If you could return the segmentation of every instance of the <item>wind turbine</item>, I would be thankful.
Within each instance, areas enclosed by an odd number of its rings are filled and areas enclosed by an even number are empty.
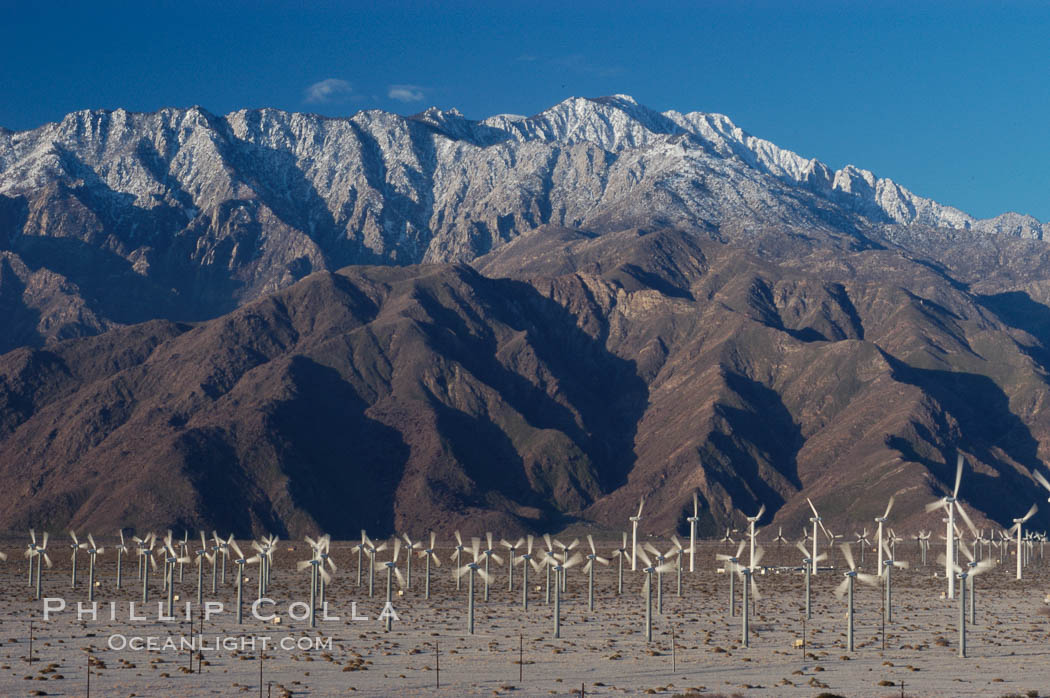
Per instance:
[[[42,544],[38,546],[34,546],[32,554],[36,559],[36,600],[41,599],[42,573],[41,560],[49,570],[53,566],[50,558],[47,554],[47,546],[49,535],[47,531],[44,531],[42,539]]]
[[[621,595],[623,591],[623,572],[624,560],[627,555],[627,533],[622,531],[622,542],[620,547],[611,554],[618,559],[618,572],[617,595]]]
[[[886,557],[881,564],[885,567],[884,586],[885,586],[884,593],[885,593],[884,606],[885,622],[889,623],[892,622],[892,603],[891,586],[892,568],[897,567],[904,569],[909,568],[909,562],[902,560],[895,560],[891,551],[882,551],[882,547],[886,545],[884,541],[879,551],[886,552]]]
[[[122,563],[123,557],[128,551],[123,534],[123,529],[119,530],[120,544],[116,546],[117,556],[116,585],[117,590],[121,589],[122,583]]]
[[[406,550],[406,571],[405,576],[406,580],[403,586],[405,590],[411,589],[412,571],[412,553],[422,547],[422,543],[418,541],[413,542],[406,532],[402,536]]]
[[[856,539],[855,543],[859,545],[861,561],[862,566],[864,564],[866,547],[870,546],[871,542],[868,538],[868,532],[865,526],[862,533],[855,533]]]
[[[637,551],[642,558],[645,565],[642,571],[646,574],[646,579],[643,591],[643,595],[646,599],[646,641],[651,643],[652,637],[652,586],[653,574],[659,571],[645,553],[644,548]],[[666,563],[665,566],[668,571],[671,567],[671,563]]]
[[[577,537],[571,543],[567,545],[559,540],[554,538],[554,544],[560,548],[561,548],[562,560],[568,559],[568,552],[574,550],[578,545],[580,541]],[[564,593],[566,589],[567,580],[566,575],[562,575],[560,582],[561,591]]]
[[[754,567],[756,539],[756,524],[765,512],[766,506],[762,504],[757,514],[751,517],[746,517],[749,527],[750,548],[749,555],[749,567]]]
[[[322,568],[327,564],[333,574],[338,569],[329,553],[331,538],[329,534],[323,534],[316,542],[316,555],[321,561]],[[319,603],[323,606],[326,601],[326,589],[328,580],[323,576],[321,576],[319,586]],[[370,591],[372,584],[373,570],[370,566]],[[381,550],[387,548],[385,543],[376,550]]]
[[[399,585],[403,590],[406,586],[406,580],[397,566],[401,545],[400,539],[395,538],[394,542],[392,560],[384,563],[387,569],[386,592],[386,602],[388,605],[392,603],[392,576],[396,576]],[[389,633],[392,629],[392,614],[387,614],[385,618],[385,630]],[[406,556],[410,559],[412,550],[409,549]]]
[[[170,530],[163,542],[162,553],[165,553],[163,561],[165,565],[165,584],[167,595],[167,616],[173,617],[174,601],[174,594],[175,572],[176,564],[189,559],[187,558],[182,558],[175,552]]]
[[[666,553],[662,553],[654,546],[650,543],[646,542],[643,547],[656,558],[657,582],[657,612],[662,615],[663,614],[662,591],[662,576],[663,570],[669,563],[670,558],[677,554],[677,548],[672,548]]]
[[[751,564],[747,567],[737,567],[736,573],[741,576],[742,592],[743,596],[742,603],[742,643],[745,648],[749,648],[749,606],[751,601],[749,594],[753,600],[758,600],[760,596],[757,585],[754,579],[753,574],[755,566],[759,563],[764,551],[760,547],[755,555],[752,559]]]
[[[484,600],[487,604],[489,600],[489,581],[492,576],[490,570],[490,560],[494,560],[498,564],[502,564],[503,560],[496,552],[493,547],[493,537],[491,532],[486,532],[486,539],[487,546],[482,552],[485,557],[485,563],[484,590]]]
[[[319,585],[321,580],[330,581],[330,575],[324,568],[321,559],[316,556],[316,548],[313,548],[311,558],[297,563],[297,570],[300,571],[310,568],[311,572],[310,605],[310,627],[316,627],[316,611]]]
[[[746,546],[745,542],[741,541],[738,547],[735,555],[728,555],[720,553],[716,553],[716,559],[724,561],[726,563],[731,563],[732,567],[725,565],[729,580],[729,608],[731,617],[735,615],[735,592],[734,583],[735,579],[734,574],[740,558]]]
[[[835,590],[835,595],[841,599],[848,591],[847,636],[847,651],[854,652],[854,580],[858,578],[861,582],[875,586],[879,580],[876,576],[857,572],[852,554],[848,546],[842,545],[842,552],[851,571],[844,573],[845,578]]]
[[[417,553],[426,560],[425,583],[425,599],[430,600],[430,576],[431,560],[438,568],[441,565],[440,560],[436,553],[436,533],[431,530],[430,537],[430,546]]]
[[[810,557],[810,552],[806,548],[801,541],[796,543],[796,547],[803,553],[803,568],[805,579],[805,609],[806,619],[811,619],[811,576],[812,570],[815,565],[814,563],[826,558],[826,554],[822,554],[815,560]]]
[[[89,555],[89,591],[88,598],[89,602],[94,602],[95,576],[95,570],[96,556],[100,554],[104,553],[104,549],[96,545],[91,534],[89,532],[88,537],[89,544],[85,550]]]
[[[69,546],[72,550],[71,588],[75,588],[77,580],[77,551],[87,547],[87,544],[79,542],[74,531],[70,531],[70,534],[72,541]]]
[[[148,603],[149,579],[149,575],[150,567],[156,570],[156,561],[153,556],[153,550],[155,538],[151,533],[144,542],[148,542],[148,547],[139,546],[138,553],[142,567],[144,571],[142,578],[142,604]]]
[[[567,570],[582,561],[582,556],[578,553],[573,554],[571,558],[568,557],[569,549],[565,548],[560,556],[556,554],[547,557],[547,562],[553,569],[555,574],[554,631],[554,638],[560,638],[560,616],[562,579],[566,574]]]
[[[201,535],[202,547],[195,552],[195,562],[198,567],[197,584],[197,603],[199,607],[202,603],[203,571],[204,561],[212,562],[214,570],[214,557],[209,551],[209,547],[206,541],[204,532],[201,530]]]
[[[374,578],[376,554],[387,548],[386,541],[377,546],[369,539],[366,536],[366,546],[365,550],[369,556],[369,598],[373,597],[374,593]]]
[[[696,541],[697,525],[699,520],[698,511],[698,494],[694,489],[693,496],[693,516],[686,518],[690,525],[689,565],[689,570],[691,574],[695,571],[695,563]]]
[[[1022,534],[1023,524],[1026,522],[1037,512],[1038,508],[1036,504],[1033,504],[1026,514],[1022,517],[1013,519],[1014,526],[1010,530],[1011,533],[1016,530],[1017,536],[1017,553],[1016,580],[1022,580],[1022,558],[1023,554],[1022,545]]]
[[[682,577],[684,553],[683,547],[676,535],[672,534],[671,538],[675,549],[674,553],[676,564],[676,596],[681,597],[682,585]]]
[[[464,575],[469,575],[468,591],[468,616],[467,621],[468,633],[474,635],[475,605],[475,586],[474,581],[475,575],[486,576],[486,574],[479,562],[480,554],[480,539],[476,537],[472,539],[472,546],[473,560],[470,562],[456,569],[455,573],[458,579]]]
[[[454,534],[457,543],[455,547],[454,552],[450,559],[455,565],[453,569],[453,574],[456,584],[456,590],[459,591],[461,587],[461,575],[458,570],[462,567],[462,554],[465,549],[460,532],[457,529]]]
[[[362,569],[362,556],[367,546],[366,542],[368,539],[365,530],[361,529],[361,541],[352,548],[357,551],[357,571],[356,584],[359,588],[361,585]]]
[[[957,500],[964,464],[963,454],[958,454],[955,482],[951,495],[943,497],[926,505],[926,511],[931,512],[941,507],[945,508],[948,514],[945,565],[945,575],[947,579],[948,589],[947,595],[950,600],[954,598],[955,577],[954,573],[955,559],[954,541],[955,529],[955,504]]]
[[[784,543],[789,541],[785,538],[782,533],[782,526],[778,526],[778,534],[773,540],[778,544],[778,548]]]
[[[528,607],[528,569],[530,565],[535,571],[539,572],[539,564],[532,553],[534,541],[534,537],[531,535],[526,536],[526,552],[519,557],[518,559],[522,565],[522,606],[526,611]]]
[[[235,555],[233,562],[237,565],[237,623],[242,624],[244,569],[245,565],[259,563],[261,557],[257,555],[247,558],[239,547],[231,534],[228,543]],[[172,574],[174,571],[174,563],[172,563]],[[177,562],[182,562],[182,560],[177,560]],[[169,552],[171,548],[169,544]]]
[[[36,538],[35,529],[29,529],[30,539],[31,539],[24,552],[24,556],[29,560],[28,569],[28,586],[32,587],[34,584],[34,575],[33,568],[35,560],[35,553],[39,546],[38,546]]]
[[[884,549],[883,538],[883,528],[884,524],[887,520],[896,498],[892,495],[889,500],[884,514],[880,517],[876,517],[875,521],[878,525],[877,533],[878,559],[878,576],[883,576],[883,553]],[[862,561],[863,564],[863,556]]]
[[[991,568],[993,564],[991,560],[984,560],[975,563],[973,555],[964,544],[959,547],[970,561],[965,569],[956,564],[954,571],[960,581],[960,601],[958,627],[959,639],[958,657],[966,658],[966,600],[967,582],[969,582],[970,610],[970,624],[975,624],[975,598],[974,585],[976,576]]]
[[[807,497],[807,501],[814,515],[810,520],[813,524],[812,547],[812,574],[815,575],[819,572],[817,566],[818,552],[817,548],[818,540],[817,529],[819,525],[826,535],[830,537],[830,535],[824,526],[821,518],[809,497]]]
[[[513,545],[505,539],[501,539],[500,543],[503,547],[507,548],[509,557],[507,565],[508,577],[508,591],[513,591],[513,570],[515,562],[515,554],[518,549],[522,548],[525,542],[525,537],[520,537]]]
[[[587,538],[591,551],[591,553],[586,556],[588,561],[583,571],[588,574],[588,610],[594,612],[594,580],[595,562],[605,565],[609,565],[609,560],[597,555],[594,542],[592,536],[588,533]]]
[[[229,554],[230,544],[233,539],[233,536],[232,532],[227,539],[223,540],[217,536],[217,532],[213,531],[213,536],[216,540],[221,554],[221,561],[220,584],[225,586],[226,580],[226,565]]]
[[[645,497],[641,496],[639,506],[636,516],[628,517],[632,524],[632,550],[631,567],[632,571],[636,571],[637,567],[637,562],[636,558],[638,553],[637,537],[638,527],[641,517],[645,501]]]

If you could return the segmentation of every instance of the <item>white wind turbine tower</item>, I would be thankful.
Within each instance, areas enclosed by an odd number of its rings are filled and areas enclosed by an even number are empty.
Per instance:
[[[165,539],[162,551],[165,555],[164,559],[165,567],[165,578],[167,597],[167,615],[173,618],[174,600],[174,593],[175,573],[176,565],[189,560],[188,558],[183,558],[178,555],[174,549],[170,531],[168,535]]]
[[[515,552],[525,544],[525,538],[521,537],[513,544],[502,538],[499,544],[508,549],[509,558],[507,563],[508,579],[508,591],[513,591],[513,569],[515,562]]]
[[[814,515],[810,520],[813,524],[812,547],[812,575],[818,574],[818,569],[817,565],[818,553],[817,547],[818,543],[818,532],[817,534],[818,525],[830,539],[830,535],[824,526],[822,520],[809,497],[807,497],[807,501]]]
[[[490,560],[494,560],[498,564],[502,564],[503,560],[496,552],[493,546],[493,537],[491,532],[486,532],[486,548],[482,551],[485,557],[485,563],[484,590],[484,601],[489,602],[489,581],[492,577],[490,569]]]
[[[699,520],[698,511],[698,494],[694,489],[693,496],[693,516],[686,518],[690,525],[689,567],[690,574],[695,571],[695,563],[696,541],[697,525]]]
[[[617,595],[622,595],[623,591],[623,573],[624,559],[626,558],[628,549],[627,546],[627,533],[622,531],[622,540],[621,547],[618,548],[611,554],[618,559],[618,572]]]
[[[85,550],[89,556],[89,588],[88,601],[93,603],[95,591],[95,570],[96,556],[100,554],[104,553],[104,549],[96,545],[91,534],[89,532],[88,537],[89,544]]]
[[[676,564],[676,596],[680,597],[682,588],[682,577],[684,553],[683,547],[676,535],[672,534],[672,543],[675,547],[674,553]]]
[[[329,573],[324,569],[322,561],[316,554],[316,548],[312,548],[312,553],[314,553],[311,558],[297,563],[297,570],[301,571],[310,567],[311,573],[310,602],[310,627],[316,627],[316,610],[320,580],[329,581],[330,577]]]
[[[954,570],[955,561],[954,548],[955,516],[955,504],[957,500],[964,464],[963,455],[959,454],[957,458],[957,467],[954,487],[951,495],[932,502],[925,507],[927,512],[931,512],[943,506],[948,512],[945,566],[945,574],[948,586],[948,598],[953,600],[954,596],[955,579]]]
[[[142,578],[142,604],[148,603],[149,579],[150,568],[156,569],[156,561],[153,555],[153,549],[155,541],[155,537],[151,533],[144,542],[148,542],[148,547],[143,547],[140,545],[137,551],[144,571]]]
[[[551,570],[550,559],[554,554],[554,545],[549,534],[544,534],[543,538],[546,546],[544,553],[544,558],[542,562],[545,568],[545,605],[549,605],[551,601]]]
[[[1038,508],[1036,504],[1033,504],[1026,514],[1022,517],[1013,519],[1014,525],[1010,530],[1011,533],[1016,530],[1017,536],[1017,553],[1016,580],[1022,580],[1022,560],[1023,556],[1022,543],[1022,534],[1023,524],[1026,522],[1037,512]]]
[[[855,543],[858,544],[860,551],[861,564],[863,565],[865,560],[865,553],[866,547],[870,546],[871,542],[868,538],[868,532],[865,526],[862,533],[855,533],[856,539]]]
[[[909,562],[902,560],[895,560],[893,555],[889,550],[885,550],[885,540],[880,547],[881,551],[886,553],[886,557],[881,564],[885,567],[884,584],[884,608],[885,622],[888,623],[892,622],[892,595],[891,588],[892,568],[899,567],[906,570],[909,566]]]
[[[479,562],[480,556],[480,539],[476,537],[472,539],[472,547],[471,551],[473,555],[472,561],[456,569],[455,573],[458,579],[464,575],[469,575],[468,584],[468,612],[467,623],[468,633],[474,635],[475,605],[475,585],[474,581],[475,575],[486,576],[486,574]]]
[[[206,541],[204,532],[200,531],[201,537],[202,547],[195,552],[195,562],[198,567],[197,584],[197,603],[199,607],[202,603],[203,571],[204,562],[207,561],[211,562],[214,570],[214,557],[209,551],[209,547]]]
[[[259,563],[261,558],[257,553],[248,559],[239,547],[231,534],[228,543],[235,556],[233,561],[237,568],[237,623],[242,624],[243,600],[243,588],[245,565]],[[172,567],[172,572],[174,572],[174,563]]]
[[[677,554],[677,548],[672,548],[666,553],[662,553],[654,546],[650,543],[646,542],[643,547],[648,552],[652,554],[656,559],[657,579],[657,612],[662,615],[663,614],[662,591],[662,577],[663,569],[669,565],[670,558]],[[674,565],[670,565],[672,569]]]
[[[142,552],[147,548],[152,549],[155,537],[153,533],[149,533],[143,538],[139,538],[137,535],[132,537],[135,545],[138,565],[138,574],[137,578],[141,581],[143,577],[143,566],[146,562]]]
[[[71,588],[75,588],[77,579],[77,554],[78,550],[86,548],[88,544],[79,542],[74,531],[70,531],[70,534],[72,541],[69,546],[72,550]]]
[[[116,548],[117,553],[116,588],[121,590],[122,582],[122,565],[123,557],[128,551],[124,538],[122,529],[118,531],[120,539],[120,544]]]
[[[729,564],[724,564],[729,580],[729,608],[731,617],[735,615],[735,579],[734,574],[739,563],[739,559],[745,549],[746,543],[741,541],[734,556],[720,553],[716,553],[715,558]]]
[[[221,557],[220,585],[226,585],[226,565],[229,555],[230,543],[233,538],[232,532],[229,537],[224,540],[218,537],[217,532],[213,530],[213,536],[215,538],[219,548]]]
[[[531,534],[526,537],[526,552],[519,557],[518,559],[522,565],[522,606],[526,611],[528,607],[528,569],[530,565],[538,573],[540,564],[536,560],[532,552],[534,542],[534,538]]]
[[[765,505],[762,504],[757,514],[751,517],[746,517],[749,527],[750,550],[749,551],[749,566],[754,567],[756,540],[756,524],[765,512]]]
[[[803,568],[805,580],[805,608],[806,620],[811,619],[811,574],[816,562],[818,562],[826,558],[826,554],[822,554],[815,560],[810,557],[810,552],[800,540],[795,546],[803,553]]]
[[[42,573],[41,560],[49,570],[52,566],[52,562],[47,554],[47,546],[49,535],[47,531],[44,531],[42,539],[42,544],[38,546],[34,547],[32,554],[36,559],[36,600],[41,599]]]
[[[896,498],[892,495],[889,500],[884,514],[880,517],[876,517],[875,521],[878,525],[877,533],[878,559],[878,576],[883,576],[883,561],[884,543],[883,532],[884,524],[887,520]]]
[[[597,555],[594,543],[592,536],[588,533],[587,538],[591,552],[586,557],[588,561],[583,569],[584,572],[588,574],[588,610],[594,612],[594,582],[595,562],[605,565],[609,565],[609,560]]]
[[[429,547],[422,549],[418,554],[426,560],[425,579],[425,599],[430,600],[430,592],[431,562],[440,568],[440,560],[436,553],[436,533],[431,530],[430,537],[430,543]]]
[[[330,548],[331,536],[328,534],[324,534],[317,540],[316,553],[321,562],[322,569],[327,564],[332,573],[337,572],[337,568],[329,552]],[[323,575],[320,579],[319,590],[319,603],[323,606],[326,601],[326,596],[327,580]],[[381,550],[387,548],[385,543],[378,549]],[[372,573],[370,569],[370,577]],[[370,578],[370,586],[372,583]]]
[[[835,590],[835,595],[841,599],[848,591],[847,632],[847,651],[854,652],[854,579],[858,579],[863,582],[873,586],[877,584],[878,580],[877,576],[857,572],[850,549],[844,545],[841,550],[851,571],[845,573],[845,579]]]
[[[365,529],[361,529],[361,541],[352,548],[357,554],[357,571],[356,584],[359,588],[361,586],[362,568],[362,556],[367,547],[366,541],[368,540]]]
[[[405,532],[402,536],[406,550],[406,571],[405,575],[406,579],[405,583],[402,588],[408,591],[411,587],[412,573],[412,560],[413,552],[422,548],[422,543],[418,541],[412,541],[408,534]]]
[[[188,555],[188,531],[184,530],[184,538],[179,543],[179,559],[185,561],[191,561]],[[179,583],[182,584],[184,579],[184,562],[179,562],[178,579]]]
[[[970,624],[975,624],[975,596],[974,589],[975,577],[993,566],[992,560],[984,560],[980,562],[974,562],[972,553],[966,548],[965,544],[961,544],[960,548],[970,561],[965,569],[955,564],[954,572],[960,580],[960,602],[958,624],[959,642],[958,657],[966,658],[966,609],[967,583],[969,580],[970,612]]]
[[[646,579],[643,591],[643,595],[646,599],[646,641],[651,643],[652,637],[652,589],[653,575],[659,571],[645,553],[644,549],[640,549],[638,552],[642,559],[645,566],[642,571],[646,574]],[[669,571],[672,567],[671,563],[667,563],[663,566],[667,569],[661,571]]]
[[[567,545],[559,540],[554,538],[554,545],[561,549],[562,560],[568,559],[568,553],[576,548],[580,542],[578,538],[577,538]],[[560,585],[562,593],[566,591],[567,580],[566,575],[562,575],[560,579]]]
[[[552,555],[547,558],[548,565],[552,567],[555,573],[555,582],[554,587],[555,591],[554,614],[554,638],[560,638],[560,624],[561,590],[563,586],[563,579],[566,575],[567,570],[582,561],[582,556],[578,553],[573,554],[571,558],[568,557],[569,551],[566,547],[560,555],[556,554]]]
[[[458,572],[462,566],[462,554],[465,549],[460,532],[457,529],[454,533],[456,544],[453,554],[449,560],[454,562],[453,573],[456,584],[456,590],[459,591],[461,587],[461,579],[462,575]]]
[[[260,567],[258,586],[258,599],[262,599],[267,592],[267,586],[269,582],[269,573],[272,562],[272,556],[274,549],[274,545],[269,537],[264,536],[261,542],[253,540],[251,544],[252,549],[258,554]]]
[[[638,511],[636,515],[628,518],[632,524],[632,549],[631,568],[634,572],[637,568],[637,562],[636,558],[638,553],[637,537],[638,527],[641,517],[645,501],[645,497],[641,496]]]
[[[373,597],[374,593],[374,578],[376,554],[387,548],[386,541],[377,546],[369,539],[366,536],[366,546],[365,550],[368,554],[369,558],[369,598]]]
[[[211,592],[214,596],[217,592],[217,579],[218,563],[221,547],[220,542],[215,534],[213,532],[212,542],[210,546],[211,554]]]
[[[406,586],[406,580],[397,566],[401,545],[400,539],[395,538],[394,542],[392,560],[384,563],[387,569],[386,590],[386,602],[388,605],[392,603],[392,595],[393,591],[392,582],[392,577],[396,576],[399,585],[403,590]],[[392,616],[388,613],[385,618],[385,629],[388,633],[392,630]],[[410,549],[406,551],[406,555],[410,560],[412,550]]]
[[[34,584],[34,573],[33,568],[35,561],[35,551],[39,548],[36,538],[35,529],[29,529],[30,539],[31,539],[24,552],[24,556],[29,560],[28,567],[28,586],[32,587]]]
[[[736,573],[741,576],[742,594],[742,643],[745,648],[749,648],[749,607],[752,599],[757,601],[760,596],[753,574],[755,567],[760,561],[764,551],[759,548],[749,567],[737,567]]]

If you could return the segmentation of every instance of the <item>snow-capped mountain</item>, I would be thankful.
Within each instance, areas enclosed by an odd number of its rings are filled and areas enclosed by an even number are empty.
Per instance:
[[[472,260],[535,228],[548,224],[599,232],[636,227],[673,227],[731,236],[754,226],[861,230],[873,223],[918,224],[1042,238],[1049,229],[1031,217],[1009,214],[983,221],[914,194],[892,181],[851,166],[838,171],[746,133],[723,114],[654,112],[625,95],[592,99],[570,98],[533,117],[498,115],[477,122],[434,107],[411,117],[365,110],[343,120],[269,109],[237,111],[221,118],[198,107],[144,113],[85,110],[27,132],[0,131],[0,242],[10,274],[26,287],[44,287],[48,296],[91,285],[84,266],[124,276],[137,290],[122,293],[106,308],[105,289],[39,331],[47,337],[154,316],[210,317],[291,283],[314,270],[364,263],[399,264]]]

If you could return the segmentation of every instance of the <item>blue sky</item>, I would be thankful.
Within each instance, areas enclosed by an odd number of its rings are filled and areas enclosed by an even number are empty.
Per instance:
[[[28,129],[77,109],[123,107],[138,111],[199,104],[216,113],[265,106],[337,116],[373,107],[409,114],[433,104],[479,118],[499,112],[534,114],[568,97],[628,93],[652,108],[722,112],[749,132],[838,168],[850,162],[891,178],[919,193],[984,218],[1011,209],[1050,221],[1050,4],[1018,3],[753,2],[633,3],[462,2],[288,3],[262,2],[29,3],[4,1],[5,27],[0,29],[0,126]]]

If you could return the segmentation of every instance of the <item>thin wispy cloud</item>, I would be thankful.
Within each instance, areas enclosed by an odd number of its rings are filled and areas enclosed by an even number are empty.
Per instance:
[[[336,78],[329,78],[315,83],[306,88],[304,92],[304,99],[305,103],[319,104],[345,101],[353,95],[353,89],[349,82]]]
[[[425,97],[425,92],[424,88],[414,85],[402,84],[390,85],[387,94],[388,98],[403,102],[413,102],[422,101]]]

